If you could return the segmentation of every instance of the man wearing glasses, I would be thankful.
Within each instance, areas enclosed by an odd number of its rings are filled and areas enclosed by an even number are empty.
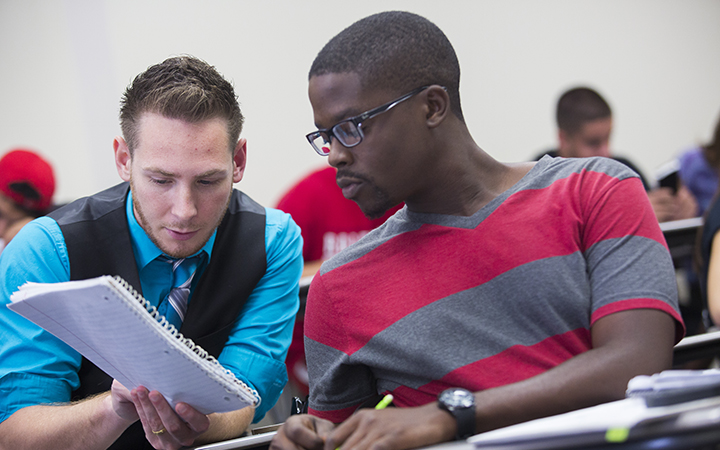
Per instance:
[[[306,313],[305,339],[310,381],[309,414],[290,417],[273,441],[273,448],[411,448],[459,438],[511,424],[622,398],[630,377],[658,372],[671,366],[672,346],[685,332],[678,310],[672,262],[639,178],[623,166],[605,158],[564,160],[545,158],[536,163],[507,164],[496,161],[476,145],[464,122],[459,95],[459,65],[453,49],[443,32],[421,16],[391,11],[364,18],[341,32],[321,50],[310,69],[309,94],[318,131],[308,134],[309,143],[337,169],[337,182],[346,197],[355,201],[370,218],[403,201],[407,205],[380,227],[324,264],[311,284]],[[397,408],[355,410],[390,392]]]

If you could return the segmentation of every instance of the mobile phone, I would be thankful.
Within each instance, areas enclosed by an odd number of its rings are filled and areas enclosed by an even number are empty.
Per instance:
[[[658,182],[660,187],[667,187],[671,189],[674,196],[677,193],[679,180],[679,175],[677,169],[667,174],[658,180]]]
[[[680,171],[680,165],[678,159],[674,159],[662,165],[656,172],[655,177],[660,188],[666,187],[671,189],[673,195],[677,194],[680,182],[679,169]]]

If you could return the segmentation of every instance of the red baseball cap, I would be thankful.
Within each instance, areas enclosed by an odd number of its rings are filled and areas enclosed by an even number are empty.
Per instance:
[[[55,188],[55,181],[52,166],[35,152],[27,149],[18,148],[10,151],[0,158],[0,191],[14,201],[17,205],[28,210],[42,212],[50,206]]]

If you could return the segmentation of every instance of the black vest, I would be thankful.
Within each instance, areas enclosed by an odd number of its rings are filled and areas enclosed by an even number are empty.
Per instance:
[[[239,190],[233,190],[229,207],[218,229],[210,261],[195,288],[180,332],[217,358],[225,345],[233,325],[241,309],[266,271],[265,232],[265,209]],[[78,200],[49,214],[59,225],[64,237],[68,252],[71,281],[107,275],[119,275],[132,285],[138,292],[142,292],[127,223],[125,201],[130,187],[126,182],[91,196]],[[110,389],[112,379],[84,357],[79,374],[81,386],[72,395],[73,401]],[[145,438],[141,423],[137,421],[109,448],[116,450],[152,448]]]

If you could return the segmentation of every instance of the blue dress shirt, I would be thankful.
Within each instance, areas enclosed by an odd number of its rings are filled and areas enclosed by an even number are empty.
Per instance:
[[[78,372],[82,358],[80,354],[44,330],[5,307],[10,301],[10,295],[22,284],[29,281],[49,283],[69,281],[70,267],[64,238],[56,221],[45,216],[27,224],[0,254],[0,423],[21,408],[37,404],[69,401],[71,394],[79,385]],[[226,344],[218,358],[219,362],[260,394],[262,402],[256,410],[254,422],[258,422],[275,403],[287,381],[284,362],[291,339],[294,321],[298,308],[298,283],[302,270],[302,240],[299,228],[287,213],[266,207],[265,245],[267,258],[267,270],[242,309]],[[134,217],[131,194],[125,202],[132,244],[144,297],[156,307],[172,288],[172,266],[156,258],[163,253],[149,238]],[[197,254],[206,253],[194,279],[198,280],[210,259],[215,238],[215,233]]]

